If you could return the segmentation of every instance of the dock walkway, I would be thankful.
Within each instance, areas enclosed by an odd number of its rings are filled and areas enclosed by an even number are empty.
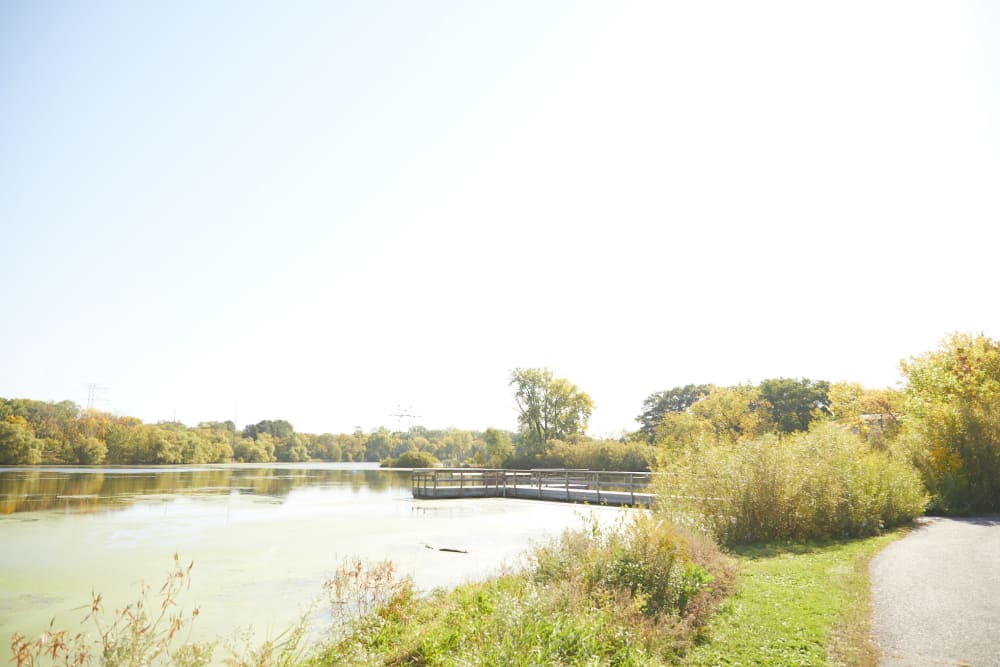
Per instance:
[[[456,468],[413,469],[411,480],[411,490],[414,498],[428,499],[498,497],[534,499],[619,506],[647,506],[653,503],[655,496],[651,489],[653,473],[552,469],[517,470]]]

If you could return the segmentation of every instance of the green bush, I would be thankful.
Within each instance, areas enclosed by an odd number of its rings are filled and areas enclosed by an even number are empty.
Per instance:
[[[588,531],[568,531],[558,540],[537,548],[533,555],[534,578],[541,583],[568,582],[588,592],[625,593],[636,600],[639,607],[647,616],[670,616],[683,617],[693,610],[702,610],[706,605],[690,606],[697,597],[727,589],[732,572],[727,560],[709,539],[680,530],[663,516],[636,513],[622,529],[602,530],[595,525]],[[718,587],[710,585],[717,576],[723,578]],[[692,619],[695,626],[704,619]]]
[[[382,460],[380,466],[390,468],[432,468],[440,465],[440,461],[430,453],[416,450],[411,450],[401,454],[397,459],[387,458]]]
[[[921,472],[932,497],[931,509],[936,512],[951,514],[992,513],[1000,510],[1000,342],[978,335],[956,333],[944,339],[938,349],[902,363],[902,369],[907,378],[908,415],[904,427],[903,439]]]
[[[906,458],[886,450],[874,450],[856,435],[831,423],[821,423],[808,432],[783,437],[769,436],[734,444],[697,444],[666,466],[667,474],[657,490],[661,505],[673,517],[702,526],[724,543],[744,543],[794,538],[853,537],[875,535],[883,528],[908,522],[923,512],[928,500],[918,473]]]

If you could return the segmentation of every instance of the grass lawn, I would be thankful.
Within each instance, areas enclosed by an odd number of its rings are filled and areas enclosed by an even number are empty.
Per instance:
[[[738,593],[726,601],[710,624],[708,642],[693,649],[684,660],[684,665],[771,665],[775,666],[878,665],[877,651],[869,644],[871,607],[868,565],[874,555],[891,542],[904,536],[906,530],[894,530],[876,538],[836,541],[801,541],[740,547],[733,550],[742,563],[742,580]]]

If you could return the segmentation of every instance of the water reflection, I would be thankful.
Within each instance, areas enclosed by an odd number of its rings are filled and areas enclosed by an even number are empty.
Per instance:
[[[0,514],[59,509],[69,513],[91,513],[131,507],[138,498],[153,495],[200,495],[255,494],[283,500],[294,488],[305,487],[349,489],[353,494],[390,491],[409,487],[409,473],[379,469],[372,464],[287,464],[283,465],[246,465],[186,466],[151,468],[110,467],[94,468],[0,468]]]

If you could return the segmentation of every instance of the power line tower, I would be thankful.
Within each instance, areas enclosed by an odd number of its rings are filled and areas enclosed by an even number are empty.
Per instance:
[[[411,405],[408,409],[404,410],[397,403],[397,412],[388,416],[397,417],[397,433],[402,431],[401,426],[403,418],[408,420],[408,431],[412,429],[413,419],[421,417],[413,413],[413,406]]]
[[[86,409],[90,410],[94,408],[94,403],[99,400],[104,401],[104,398],[98,398],[98,393],[105,391],[109,388],[92,382],[87,384],[88,392],[87,390]]]

